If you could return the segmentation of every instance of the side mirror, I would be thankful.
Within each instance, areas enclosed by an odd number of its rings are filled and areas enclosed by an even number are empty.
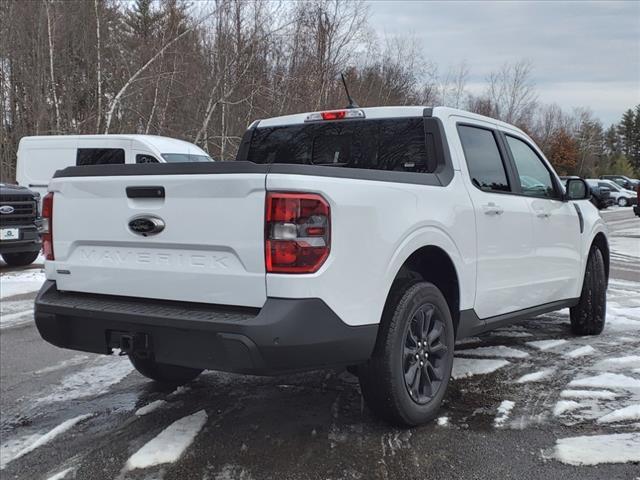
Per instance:
[[[582,179],[578,178],[567,179],[566,185],[566,189],[565,200],[579,200],[590,199],[591,195],[591,191],[589,187],[586,182]]]

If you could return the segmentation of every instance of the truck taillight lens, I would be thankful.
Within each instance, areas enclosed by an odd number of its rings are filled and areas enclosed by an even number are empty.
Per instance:
[[[53,192],[49,192],[44,196],[42,203],[42,212],[43,224],[41,233],[42,237],[43,251],[46,260],[54,260],[53,239],[53,204],[54,196]]]
[[[326,200],[321,195],[306,193],[292,193],[268,192],[266,198],[265,231],[265,252],[266,272],[271,273],[312,273],[317,271],[325,261],[329,254],[330,248],[330,208]]]

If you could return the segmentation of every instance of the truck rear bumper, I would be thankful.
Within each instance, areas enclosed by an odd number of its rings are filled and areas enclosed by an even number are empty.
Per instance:
[[[343,365],[359,364],[370,358],[375,344],[378,325],[348,326],[320,299],[291,299],[269,298],[261,309],[131,298],[58,291],[54,281],[46,281],[35,301],[35,321],[40,334],[46,341],[63,348],[106,354],[124,345],[154,357],[157,362],[191,367],[259,375],[271,375]]]

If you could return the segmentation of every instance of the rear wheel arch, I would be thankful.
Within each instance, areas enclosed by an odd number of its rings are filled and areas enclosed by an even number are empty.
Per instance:
[[[384,308],[387,309],[394,300],[394,292],[400,286],[409,282],[427,281],[433,284],[441,291],[447,302],[452,317],[455,333],[457,331],[460,315],[460,291],[459,276],[453,261],[443,248],[433,245],[426,245],[416,250],[406,259],[397,272],[388,292]]]

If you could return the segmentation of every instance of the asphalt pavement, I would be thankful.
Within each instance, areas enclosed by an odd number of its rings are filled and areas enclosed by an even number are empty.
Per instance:
[[[599,337],[575,337],[570,334],[567,311],[532,318],[524,323],[461,342],[456,346],[456,370],[438,420],[417,429],[396,429],[374,418],[362,401],[356,378],[341,369],[270,378],[207,372],[185,387],[165,390],[133,371],[126,357],[96,355],[58,349],[41,340],[29,314],[22,314],[30,305],[36,293],[17,294],[2,300],[2,316],[18,319],[0,328],[0,478],[5,479],[346,479],[420,479],[453,478],[476,479],[639,479],[639,461],[577,465],[591,462],[562,449],[563,442],[586,436],[604,436],[603,446],[594,450],[591,460],[600,458],[612,438],[615,450],[638,446],[640,452],[640,419],[606,420],[609,413],[640,409],[640,369],[640,335],[640,220],[627,208],[603,212],[617,250],[612,254],[608,322],[605,332]],[[581,401],[579,391],[590,391],[596,397]],[[14,274],[5,266],[0,269],[2,276]]]

